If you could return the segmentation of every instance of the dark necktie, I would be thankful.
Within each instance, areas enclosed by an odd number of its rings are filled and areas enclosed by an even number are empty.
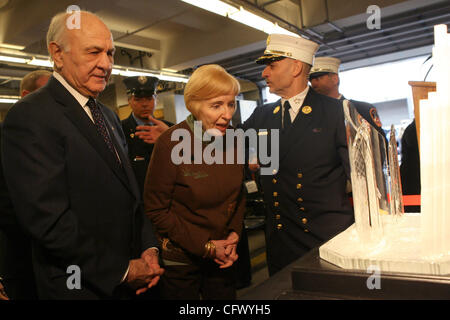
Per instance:
[[[285,101],[284,106],[283,126],[284,129],[288,129],[290,127],[291,123],[291,119],[290,115],[289,110],[291,107],[289,101]]]
[[[93,98],[89,98],[87,104],[91,111],[95,126],[98,132],[102,137],[108,148],[112,153],[117,162],[120,163],[113,144],[108,132],[106,125],[106,122],[102,113],[99,107]]]

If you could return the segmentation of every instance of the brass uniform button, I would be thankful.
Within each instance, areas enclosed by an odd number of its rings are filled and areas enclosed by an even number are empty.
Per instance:
[[[305,234],[306,233],[309,233],[309,230],[308,229],[304,229]]]
[[[302,187],[302,184],[297,184],[296,188],[299,189],[303,188]]]
[[[298,198],[297,200],[299,203],[303,202],[303,199],[302,198]]]
[[[273,192],[273,196],[276,197],[278,196],[278,193],[277,192]]]
[[[282,228],[282,224],[278,224],[277,227],[278,230],[281,230]]]
[[[281,217],[278,213],[275,217],[276,220],[279,220]]]
[[[273,184],[276,184],[277,182],[278,181],[274,178],[272,181]]]
[[[302,178],[303,177],[302,173],[298,173],[298,178]]]
[[[302,221],[303,224],[305,224],[309,221],[305,218],[303,218]]]
[[[279,202],[274,202],[274,206],[277,207],[279,206]]]
[[[305,208],[303,207],[300,208],[301,211],[305,211]]]

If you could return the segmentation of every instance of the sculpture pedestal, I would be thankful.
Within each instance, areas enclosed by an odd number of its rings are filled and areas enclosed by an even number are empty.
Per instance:
[[[433,256],[427,251],[426,246],[422,246],[420,231],[420,215],[407,215],[398,218],[397,224],[388,220],[396,218],[388,215],[382,216],[384,235],[383,240],[372,245],[362,244],[357,235],[355,224],[320,247],[319,252],[321,258],[344,269],[361,270],[366,272],[370,266],[374,266],[382,272],[396,272],[416,274],[437,275],[450,275],[450,253],[448,252]]]
[[[348,270],[340,268],[320,258],[318,249],[314,249],[306,255],[292,264],[289,270],[291,272],[292,286],[279,295],[278,299],[380,299],[385,300],[396,299],[408,300],[413,299],[450,300],[450,276],[437,276],[387,272],[381,272],[379,282],[379,288],[370,289],[367,285],[368,281],[372,283],[369,278],[374,276],[372,273],[367,273],[366,270]],[[264,288],[258,288],[260,292]]]

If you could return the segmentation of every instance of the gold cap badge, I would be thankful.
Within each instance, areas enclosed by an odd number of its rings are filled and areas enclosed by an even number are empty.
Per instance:
[[[305,114],[308,114],[312,112],[312,108],[309,106],[305,106],[302,108],[302,112]]]
[[[274,109],[273,114],[274,114],[278,113],[280,109],[280,106],[278,106]]]
[[[147,77],[143,76],[139,76],[137,79],[140,84],[144,85],[147,81]]]

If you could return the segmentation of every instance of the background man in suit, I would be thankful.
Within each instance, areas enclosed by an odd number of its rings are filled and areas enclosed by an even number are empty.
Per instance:
[[[54,63],[54,74],[45,87],[15,104],[7,115],[3,129],[2,151],[5,177],[19,222],[32,237],[33,262],[39,298],[46,299],[92,299],[124,297],[128,287],[140,293],[155,285],[163,271],[158,265],[158,251],[155,247],[157,243],[149,220],[144,218],[140,200],[140,193],[125,151],[126,145],[117,115],[95,100],[106,85],[112,70],[114,49],[111,33],[104,23],[94,14],[82,11],[69,14],[61,13],[52,18],[47,36],[47,46]],[[78,13],[78,25],[65,22]]]
[[[312,88],[319,93],[342,101],[346,99],[339,91],[340,78],[339,77],[338,72],[341,61],[339,59],[332,57],[316,57],[310,73],[309,78]],[[386,144],[387,149],[387,142],[386,135],[383,129],[376,107],[366,102],[354,100],[350,100],[353,105],[361,116],[378,131],[383,138]]]
[[[9,193],[5,183],[0,156],[0,230],[2,234],[3,243],[1,245],[0,273],[4,278],[4,282],[7,289],[8,296],[14,300],[32,300],[37,299],[37,295],[31,257],[31,242],[29,238],[18,224]],[[51,72],[44,70],[36,70],[25,75],[20,84],[20,88],[21,98],[45,85],[51,76]]]
[[[140,76],[125,78],[124,82],[127,88],[128,100],[132,112],[128,118],[122,121],[122,127],[127,141],[129,158],[138,182],[142,194],[147,170],[155,143],[147,140],[148,131],[154,123],[161,122],[170,128],[173,124],[164,120],[160,121],[153,118],[153,114],[156,103],[156,90],[158,82],[158,78],[154,77]]]
[[[266,206],[266,245],[269,274],[272,275],[313,248],[318,246],[352,224],[354,220],[351,206],[345,191],[346,181],[350,176],[343,111],[341,105],[337,100],[318,94],[308,86],[308,76],[318,44],[300,37],[277,34],[273,34],[268,37],[265,54],[256,61],[267,65],[262,74],[266,81],[271,93],[281,96],[281,100],[257,108],[243,125],[243,129],[267,129],[268,135],[273,134],[272,130],[280,130],[279,169],[272,171],[273,175],[261,175],[261,184]]]

